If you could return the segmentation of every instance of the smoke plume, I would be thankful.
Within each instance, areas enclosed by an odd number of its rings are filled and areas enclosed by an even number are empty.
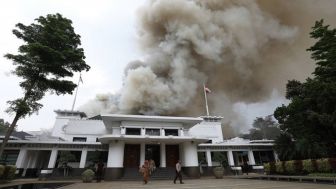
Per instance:
[[[142,60],[131,62],[125,69],[125,74],[122,89],[116,94],[100,95],[80,108],[90,115],[103,113],[143,114],[197,116],[204,115],[203,82],[213,91],[208,97],[211,114],[224,116],[224,122],[234,127],[236,131],[245,126],[244,115],[234,110],[237,103],[253,104],[266,102],[270,100],[272,92],[277,91],[282,97],[287,79],[304,79],[311,73],[313,66],[305,49],[310,46],[308,33],[315,20],[334,17],[335,13],[331,10],[330,1],[318,1],[319,6],[312,6],[314,1],[284,1],[206,0],[168,0],[151,0],[139,10],[138,30],[140,48],[145,56]]]

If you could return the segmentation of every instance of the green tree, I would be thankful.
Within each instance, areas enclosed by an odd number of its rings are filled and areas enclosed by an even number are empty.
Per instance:
[[[248,134],[244,134],[240,136],[243,138],[253,140],[257,140],[266,139],[275,140],[280,134],[279,124],[273,119],[272,115],[269,115],[265,117],[258,117],[254,120],[253,124],[253,128],[250,129]]]
[[[307,158],[332,157],[336,157],[336,68],[336,29],[329,29],[329,26],[323,24],[323,20],[316,22],[309,35],[318,41],[308,50],[312,52],[312,57],[316,62],[316,67],[312,78],[308,78],[305,82],[301,82],[293,80],[287,83],[286,98],[291,101],[287,106],[283,105],[275,110],[274,115],[280,124],[280,127],[283,133],[282,137],[284,136],[289,137],[294,144],[293,151],[294,155],[285,157],[285,154],[281,155],[282,152],[285,151],[286,146],[280,145],[279,141],[284,139],[279,138],[276,142],[276,148],[280,156],[282,156],[286,159],[295,157],[296,159]]]
[[[6,133],[10,125],[9,123],[4,121],[4,119],[0,119],[0,135],[2,135]]]
[[[9,138],[18,120],[36,112],[43,106],[39,102],[48,91],[57,95],[71,94],[77,85],[68,79],[76,72],[87,71],[91,68],[85,62],[84,50],[78,46],[81,45],[80,36],[74,32],[72,25],[72,21],[59,14],[50,14],[45,17],[42,16],[34,20],[37,21],[29,25],[25,25],[19,22],[16,26],[18,28],[13,30],[13,34],[18,38],[23,40],[25,43],[18,48],[18,54],[6,54],[5,57],[11,60],[16,67],[13,73],[22,79],[20,86],[23,90],[23,97],[12,101],[8,101],[9,106],[7,112],[15,115],[13,120],[7,132],[0,149],[0,157]]]

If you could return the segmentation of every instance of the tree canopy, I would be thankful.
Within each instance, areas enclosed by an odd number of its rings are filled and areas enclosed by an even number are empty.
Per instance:
[[[72,21],[59,14],[50,14],[45,17],[41,16],[35,20],[36,22],[29,25],[25,25],[21,23],[16,24],[16,29],[13,30],[13,34],[24,42],[18,49],[18,54],[6,54],[5,57],[12,61],[15,66],[14,74],[22,79],[20,86],[23,90],[23,97],[8,102],[9,107],[6,111],[15,115],[13,121],[7,133],[0,150],[0,156],[8,139],[18,120],[39,110],[43,106],[39,102],[48,91],[57,95],[66,94],[71,94],[76,87],[76,84],[69,80],[75,72],[88,71],[90,67],[85,61],[84,50],[79,47],[81,44],[80,35],[76,34],[72,25]]]
[[[10,125],[10,123],[4,121],[4,119],[0,119],[0,135],[2,135],[6,133]]]
[[[274,115],[279,122],[282,133],[280,137],[276,140],[276,149],[279,154],[280,159],[296,159],[309,158],[332,157],[336,157],[336,29],[329,29],[329,25],[324,25],[323,19],[315,23],[310,34],[311,37],[317,40],[315,44],[307,50],[312,52],[312,59],[316,61],[316,67],[311,78],[307,78],[305,82],[301,82],[294,80],[288,82],[286,88],[286,98],[291,101],[287,106],[283,105],[275,110]]]

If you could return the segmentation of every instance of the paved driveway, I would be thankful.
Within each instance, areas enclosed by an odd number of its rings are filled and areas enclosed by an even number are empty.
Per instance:
[[[150,181],[147,185],[143,185],[140,181],[119,181],[96,183],[77,183],[69,186],[61,187],[67,189],[148,189],[211,189],[268,189],[272,188],[277,189],[335,189],[336,187],[335,185],[327,184],[303,183],[296,182],[276,181],[258,180],[236,179],[206,179],[184,180],[185,184],[175,184],[171,181],[163,180],[165,181],[156,181],[158,180]]]

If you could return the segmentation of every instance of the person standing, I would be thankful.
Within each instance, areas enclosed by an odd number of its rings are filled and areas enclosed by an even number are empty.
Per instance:
[[[247,161],[244,161],[242,168],[242,173],[244,174],[245,172],[247,176],[248,175],[250,166],[249,165]]]
[[[96,168],[96,172],[97,182],[101,182],[103,174],[104,163],[101,161],[100,160],[97,164]]]
[[[175,166],[176,170],[176,175],[174,180],[174,184],[176,184],[176,181],[178,177],[180,181],[180,184],[185,184],[182,182],[181,167],[181,163],[179,159],[176,164],[176,168]]]
[[[143,164],[141,168],[140,169],[141,174],[142,172],[144,184],[147,184],[149,179],[149,164],[148,160],[145,160],[144,165]]]
[[[150,175],[154,172],[156,168],[155,161],[152,159],[149,160],[149,165]]]

